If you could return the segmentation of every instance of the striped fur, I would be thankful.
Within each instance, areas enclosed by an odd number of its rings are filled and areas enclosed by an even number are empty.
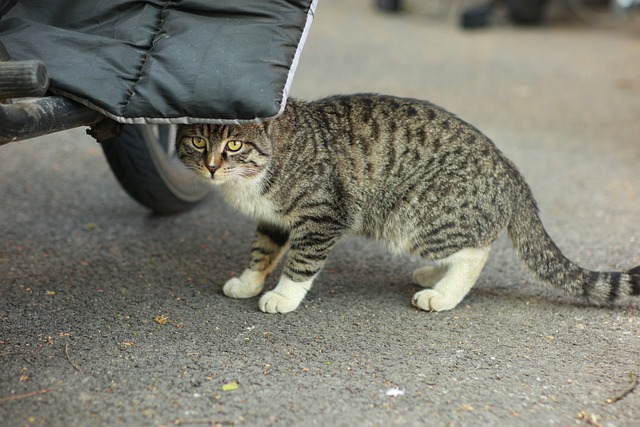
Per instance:
[[[225,284],[224,294],[253,296],[262,290],[264,279],[288,248],[280,285],[262,297],[259,305],[264,311],[285,312],[296,308],[338,239],[345,234],[361,235],[384,242],[392,252],[413,254],[438,263],[434,273],[425,270],[414,277],[436,277],[433,289],[420,292],[414,297],[414,304],[422,309],[441,310],[453,308],[473,285],[485,261],[489,246],[503,230],[507,230],[520,257],[538,278],[573,295],[583,296],[597,303],[609,302],[626,295],[640,295],[640,266],[625,273],[600,273],[586,270],[567,260],[542,227],[531,191],[514,165],[477,129],[444,110],[426,101],[364,94],[332,97],[312,102],[290,100],[282,116],[270,122],[245,125],[184,125],[179,128],[176,146],[180,159],[198,175],[219,186],[225,199],[238,210],[260,221],[246,274]],[[206,139],[206,149],[196,149],[191,142],[194,136]],[[243,148],[235,153],[228,150],[228,141],[243,141]]]

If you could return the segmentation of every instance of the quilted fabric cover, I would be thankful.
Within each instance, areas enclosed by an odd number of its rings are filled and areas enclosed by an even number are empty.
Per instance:
[[[123,123],[238,123],[273,118],[282,112],[301,50],[315,10],[315,0],[188,0],[180,1],[150,0],[144,1],[126,0],[89,1],[85,0],[21,0],[0,22],[0,39],[13,59],[41,59],[49,71],[52,92],[69,97]]]

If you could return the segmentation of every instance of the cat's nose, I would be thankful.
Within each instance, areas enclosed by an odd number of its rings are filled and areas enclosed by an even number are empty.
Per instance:
[[[220,167],[214,164],[211,164],[206,166],[209,171],[210,171],[212,177],[215,173],[219,168]]]

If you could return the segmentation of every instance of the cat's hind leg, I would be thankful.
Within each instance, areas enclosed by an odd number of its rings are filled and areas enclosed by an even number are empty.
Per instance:
[[[234,298],[250,298],[258,295],[262,291],[267,276],[277,265],[279,260],[286,251],[288,238],[288,233],[272,225],[264,223],[259,223],[252,246],[250,264],[239,277],[235,277],[227,281],[223,288],[223,292],[226,296]]]
[[[429,311],[441,311],[453,309],[467,294],[477,280],[488,257],[489,247],[484,248],[469,248],[463,249],[444,259],[439,262],[439,268],[444,274],[432,289],[426,289],[418,292],[414,295],[412,303],[418,308]],[[417,275],[424,275],[425,284],[437,274],[428,274],[426,271]],[[416,274],[423,270],[419,269]]]

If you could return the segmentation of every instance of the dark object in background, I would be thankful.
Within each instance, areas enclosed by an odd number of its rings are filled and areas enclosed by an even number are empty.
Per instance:
[[[470,29],[482,27],[488,25],[495,11],[501,4],[505,4],[508,16],[512,22],[521,25],[533,25],[541,23],[544,18],[544,12],[547,0],[494,0],[479,5],[467,8],[461,15],[461,24],[463,28]],[[388,12],[398,12],[401,8],[401,0],[374,0],[378,9]]]
[[[376,6],[381,10],[389,12],[396,12],[400,10],[400,6],[401,0],[376,0]]]
[[[496,9],[502,3],[506,4],[507,13],[510,20],[516,24],[523,25],[534,25],[539,24],[543,21],[545,8],[547,0],[495,0],[482,5],[471,7],[464,11],[461,17],[461,24],[464,29],[472,29],[482,27],[489,24],[492,16]]]
[[[542,23],[544,16],[544,11],[547,1],[548,0],[506,0],[509,17],[514,23],[526,25],[532,25]]]
[[[461,15],[461,24],[463,28],[470,29],[483,27],[489,24],[491,16],[498,1],[493,1],[488,3],[467,8]]]

